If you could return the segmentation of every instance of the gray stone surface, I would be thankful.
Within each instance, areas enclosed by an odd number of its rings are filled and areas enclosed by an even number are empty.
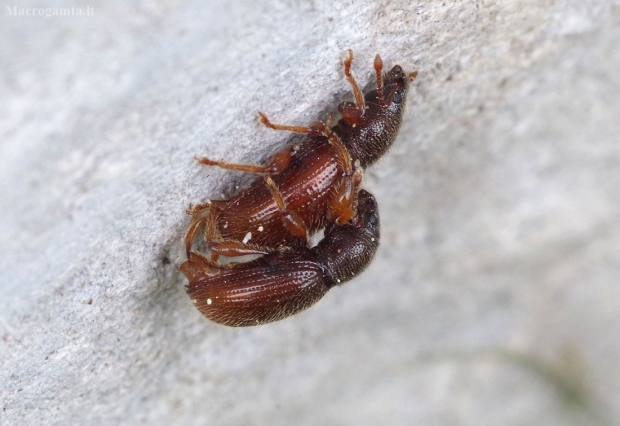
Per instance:
[[[617,2],[572,0],[503,2],[313,1],[127,2],[92,2],[96,15],[80,18],[0,15],[0,424],[307,425],[620,425],[620,9]],[[361,82],[370,82],[374,53],[381,52],[386,63],[419,70],[400,137],[391,152],[367,174],[366,185],[381,202],[383,245],[369,270],[350,284],[332,291],[315,308],[279,323],[248,329],[230,329],[207,322],[191,305],[175,267],[188,217],[183,213],[188,204],[228,192],[249,177],[197,166],[194,154],[250,163],[265,158],[289,137],[260,127],[255,111],[265,111],[276,121],[303,124],[334,108],[349,91],[339,65],[348,47],[356,52],[354,69]],[[52,7],[35,1],[30,7]]]

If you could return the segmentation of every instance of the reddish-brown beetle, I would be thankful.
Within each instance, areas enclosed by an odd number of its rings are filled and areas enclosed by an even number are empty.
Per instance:
[[[201,164],[218,166],[226,169],[260,173],[264,177],[228,200],[206,202],[187,211],[194,216],[186,236],[186,249],[188,258],[196,232],[205,224],[205,238],[212,255],[237,256],[269,253],[281,247],[306,247],[308,237],[329,223],[344,224],[354,217],[356,197],[362,177],[362,171],[381,157],[393,143],[400,126],[409,83],[418,73],[405,74],[399,64],[386,74],[382,74],[382,62],[378,54],[374,62],[378,87],[364,96],[350,71],[353,56],[350,50],[344,65],[345,76],[353,88],[355,103],[343,102],[338,108],[343,118],[330,130],[329,123],[315,122],[306,127],[272,124],[264,114],[260,114],[262,122],[270,128],[307,134],[304,140],[294,145],[288,145],[274,155],[265,166],[231,164],[202,157],[197,159]]]
[[[379,234],[378,212],[374,196],[360,189],[363,170],[381,157],[393,143],[401,123],[409,83],[418,73],[405,74],[397,64],[387,74],[382,74],[382,62],[378,54],[374,63],[378,87],[364,95],[350,71],[353,56],[350,50],[344,66],[345,75],[353,89],[355,102],[343,102],[338,108],[342,117],[336,125],[330,128],[331,115],[326,122],[312,122],[309,127],[290,126],[271,123],[264,114],[260,114],[262,122],[269,128],[306,134],[304,140],[279,151],[263,166],[233,164],[202,158],[197,159],[201,164],[218,166],[226,169],[260,173],[264,177],[228,200],[208,202],[194,207],[187,212],[194,216],[185,239],[188,260],[180,267],[189,280],[188,292],[203,314],[214,321],[231,326],[247,326],[278,320],[304,309],[320,299],[331,286],[348,280],[365,269],[377,249]],[[196,234],[203,226],[207,248],[211,253],[210,259],[192,251],[192,244]],[[221,255],[233,257],[249,254],[263,256],[245,263],[220,264],[215,261]],[[314,249],[308,249],[308,237],[325,227],[325,237]]]
[[[222,265],[192,251],[189,258],[180,268],[188,278],[189,284],[187,291],[198,309],[212,321],[229,326],[252,326],[282,319],[309,307],[323,297],[331,287],[344,283],[363,271],[371,261],[379,244],[380,232],[378,209],[375,199],[369,192],[360,189],[355,220],[341,226],[333,224],[328,225],[323,239],[312,250],[305,247],[271,253],[249,262]]]

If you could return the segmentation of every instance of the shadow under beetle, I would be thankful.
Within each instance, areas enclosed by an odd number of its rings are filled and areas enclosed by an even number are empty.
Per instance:
[[[343,102],[337,107],[342,118],[331,128],[331,114],[326,122],[314,121],[307,127],[273,124],[264,114],[258,113],[266,127],[306,134],[302,140],[286,146],[271,157],[264,166],[233,164],[202,157],[196,161],[226,169],[263,174],[251,186],[229,199],[210,201],[193,207],[187,212],[193,217],[185,237],[187,261],[180,266],[189,281],[188,292],[201,312],[213,321],[232,326],[247,326],[278,320],[307,308],[321,298],[330,287],[345,281],[335,270],[347,270],[346,280],[360,273],[370,262],[378,244],[379,227],[376,203],[371,194],[360,189],[363,170],[385,154],[394,141],[401,123],[409,83],[418,73],[405,74],[398,64],[384,75],[381,58],[377,55],[374,62],[377,87],[364,95],[350,71],[353,55],[350,49],[344,63],[345,76],[352,87],[355,102]],[[210,258],[192,251],[193,240],[202,228]],[[220,255],[230,257],[249,255],[263,255],[257,259],[244,263],[221,264],[216,261]],[[326,230],[323,240],[313,249],[308,248],[308,238],[322,228]],[[370,232],[376,232],[371,245],[365,246],[358,241]],[[341,254],[337,263],[324,256],[332,249]]]

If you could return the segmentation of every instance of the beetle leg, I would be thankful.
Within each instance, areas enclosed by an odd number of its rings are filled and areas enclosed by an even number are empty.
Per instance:
[[[356,103],[357,107],[362,110],[365,110],[365,102],[364,98],[363,93],[350,70],[353,58],[353,53],[351,49],[349,49],[347,58],[344,61],[344,73],[347,80],[350,84],[352,88]]]
[[[349,48],[347,57],[344,61],[344,73],[347,80],[351,86],[356,103],[344,102],[339,106],[339,110],[344,120],[350,125],[355,126],[361,123],[361,119],[365,113],[366,107],[364,96],[362,91],[355,79],[351,71],[351,66],[353,58],[353,52]]]
[[[206,217],[196,217],[193,218],[187,231],[185,237],[185,245],[187,258],[189,259],[190,257],[191,250],[195,237],[199,230],[205,223],[209,219]]]
[[[335,223],[338,225],[343,225],[349,221],[356,219],[357,199],[357,195],[362,179],[362,171],[358,167],[352,175],[345,176],[340,184],[336,189],[328,205],[327,215],[328,221]]]
[[[294,235],[306,239],[308,238],[306,226],[302,218],[294,212],[287,210],[287,207],[277,186],[269,174],[264,176],[264,177],[268,187],[280,211],[284,225],[289,232]]]
[[[263,112],[258,112],[261,122],[267,127],[276,130],[281,130],[304,134],[308,134],[314,136],[319,136],[330,137],[332,133],[328,122],[331,120],[331,115],[328,119],[326,124],[321,121],[312,121],[308,127],[300,126],[288,125],[272,123]]]
[[[197,157],[196,160],[201,164],[211,166],[217,166],[224,169],[242,171],[254,173],[278,173],[285,169],[290,162],[293,152],[291,146],[285,146],[281,151],[276,152],[265,166],[259,166],[242,164],[230,163],[220,161],[212,160],[206,157]]]
[[[221,240],[223,241],[213,242],[211,241],[207,242],[207,247],[210,252],[219,256],[234,257],[249,255],[256,255],[254,254],[263,255],[275,251],[271,249],[243,243],[235,240]]]
[[[348,150],[338,135],[334,134],[328,139],[328,143],[334,147],[338,152],[339,161],[339,165],[344,169],[345,175],[353,175],[353,166],[351,158]]]
[[[229,163],[221,161],[212,160],[206,157],[197,157],[196,160],[201,164],[209,166],[216,166],[224,169],[231,170],[250,172],[255,173],[263,173],[267,172],[266,167],[260,166],[249,165],[241,164]]]
[[[351,158],[347,149],[336,134],[328,140],[330,144],[335,147],[339,155],[339,164],[344,170],[345,175],[340,185],[336,188],[328,205],[327,217],[330,222],[334,222],[339,225],[343,225],[350,220],[355,218],[357,194],[362,180],[362,169],[358,167],[354,169]]]
[[[217,214],[224,206],[226,202],[218,201],[210,201],[210,200],[204,203],[198,204],[189,208],[186,213],[193,216],[185,236],[186,253],[189,260],[192,245],[196,235],[202,226],[206,224],[208,225],[214,221],[217,216]]]
[[[202,212],[203,211],[210,207],[211,203],[209,199],[207,202],[194,205],[190,205],[190,207],[186,210],[186,214],[190,215],[192,216]]]
[[[188,258],[180,267],[181,272],[186,275],[190,283],[197,277],[207,274],[216,274],[219,268],[211,261],[205,257],[195,252],[188,253]]]
[[[199,215],[204,216],[208,214],[214,214],[218,211],[225,206],[225,202],[220,200],[207,200],[206,202],[192,205],[186,210],[186,214],[193,216]],[[208,212],[205,210],[209,210]]]

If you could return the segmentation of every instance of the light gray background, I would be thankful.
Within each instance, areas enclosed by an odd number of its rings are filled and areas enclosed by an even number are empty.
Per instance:
[[[119,1],[15,4],[19,7],[94,6],[95,17],[9,17],[3,4],[0,16],[0,424],[307,425],[620,425],[620,6],[614,1],[312,1]],[[331,110],[350,93],[340,67],[347,48],[355,50],[354,70],[363,85],[371,80],[373,54],[381,52],[387,67],[396,63],[421,73],[412,88],[402,131],[391,152],[367,173],[365,184],[380,200],[383,242],[373,265],[358,279],[329,293],[315,308],[284,321],[256,328],[230,329],[207,322],[192,306],[175,265],[188,219],[183,210],[191,203],[228,193],[249,177],[197,166],[192,157],[202,154],[233,161],[259,162],[287,141],[289,135],[263,128],[255,118],[259,109],[278,122],[305,124]]]

